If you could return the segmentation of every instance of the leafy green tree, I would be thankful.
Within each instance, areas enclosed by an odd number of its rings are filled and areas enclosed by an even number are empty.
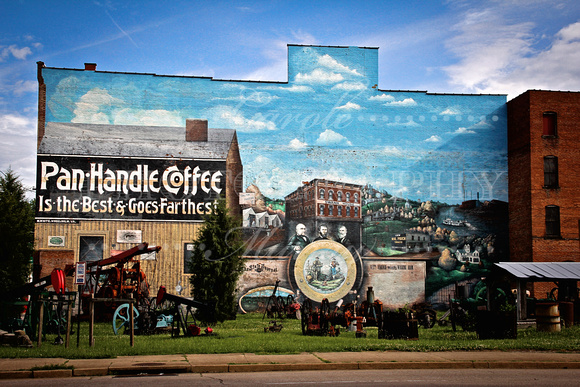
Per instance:
[[[30,272],[30,259],[33,253],[34,231],[34,207],[33,202],[27,201],[25,197],[25,190],[18,177],[10,168],[6,173],[0,171],[0,294],[26,283]]]
[[[244,251],[244,245],[242,240],[240,219],[230,215],[224,199],[220,199],[214,204],[212,212],[205,217],[205,221],[200,230],[194,243],[194,250],[191,258],[190,269],[193,274],[190,280],[192,287],[192,295],[194,300],[211,304],[216,307],[210,311],[201,307],[196,313],[196,318],[205,322],[219,322],[229,319],[235,319],[237,311],[236,294],[236,287],[238,279],[244,268],[244,260],[242,256]]]

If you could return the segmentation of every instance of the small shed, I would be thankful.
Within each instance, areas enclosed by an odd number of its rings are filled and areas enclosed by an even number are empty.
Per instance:
[[[577,281],[580,281],[580,262],[499,262],[494,265],[498,267],[515,279],[517,283],[518,297],[517,308],[519,320],[524,320],[527,314],[526,307],[526,295],[525,291],[527,282],[562,282],[573,283],[577,285]],[[575,297],[579,296],[576,293]]]

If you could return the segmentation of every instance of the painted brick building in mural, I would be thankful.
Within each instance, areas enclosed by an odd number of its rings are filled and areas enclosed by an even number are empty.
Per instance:
[[[580,193],[580,132],[577,125],[580,121],[580,92],[571,92],[530,90],[507,102],[508,112],[509,182],[510,256],[512,261],[527,262],[580,262],[580,209],[577,204]],[[536,283],[534,287],[535,297],[544,298],[556,285],[552,283]]]
[[[339,262],[344,252],[340,240],[350,240],[352,258],[346,259],[342,267],[345,274],[340,293],[352,298],[373,285],[376,297],[392,307],[428,300],[449,300],[445,289],[457,282],[483,278],[491,262],[507,260],[501,228],[505,218],[492,211],[490,203],[507,202],[507,116],[505,95],[434,94],[423,91],[391,90],[379,87],[378,48],[288,45],[288,79],[284,81],[219,80],[208,77],[161,75],[98,71],[93,63],[84,69],[62,69],[39,66],[39,170],[36,248],[41,258],[60,250],[73,262],[84,256],[86,248],[102,242],[103,255],[133,246],[123,235],[140,235],[143,241],[163,247],[156,261],[148,261],[144,269],[153,286],[187,286],[183,263],[200,222],[198,203],[212,200],[219,190],[225,191],[231,208],[241,214],[237,195],[243,190],[256,200],[245,212],[244,235],[253,238],[253,250],[247,252],[247,269],[239,283],[240,299],[272,286],[278,280],[288,294],[298,291],[289,277],[302,274],[292,267],[308,268],[311,260],[288,250],[288,242],[302,219],[311,219],[307,235],[313,246],[324,246]],[[421,234],[430,246],[400,250],[392,247],[393,236]],[[456,260],[456,254],[467,243],[483,257],[480,266]],[[293,204],[295,193],[306,188],[304,181],[318,186],[310,195],[311,203]],[[330,234],[325,242],[314,241],[324,222]],[[341,282],[340,276],[325,274],[326,266],[316,277]],[[62,236],[64,245],[48,245],[51,236]],[[327,291],[323,281],[315,286],[321,297]],[[194,186],[203,199],[188,198]],[[477,198],[477,206],[461,206],[468,200]],[[210,123],[216,129],[205,130],[204,122]],[[169,185],[159,192],[161,181]]]

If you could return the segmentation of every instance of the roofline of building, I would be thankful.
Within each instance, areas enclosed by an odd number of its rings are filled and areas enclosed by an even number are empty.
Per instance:
[[[331,48],[351,48],[372,49],[379,49],[379,47],[358,46],[345,46],[325,45],[317,45],[297,44],[287,44],[288,47],[292,46],[303,47],[310,47]]]
[[[206,76],[180,75],[172,75],[152,73],[114,71],[90,70],[79,68],[53,67],[45,66],[44,62],[40,61],[41,67],[45,69],[76,71],[83,72],[88,71],[96,73],[111,74],[138,75],[142,75],[158,77],[177,78],[202,79],[219,82],[237,82],[288,85],[289,81],[280,81],[233,79],[223,79]],[[384,92],[388,92],[419,93],[428,95],[471,96],[507,96],[507,94],[461,93],[442,93],[430,92],[426,90],[407,90],[385,89],[377,88],[377,91]],[[332,46],[310,45],[288,44],[288,46],[320,47],[343,48],[349,48],[349,46]],[[357,48],[370,49],[378,49],[378,47],[359,47]]]

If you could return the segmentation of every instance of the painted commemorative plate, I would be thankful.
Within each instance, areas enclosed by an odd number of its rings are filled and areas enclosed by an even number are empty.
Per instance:
[[[337,301],[345,296],[350,291],[354,284],[356,277],[356,264],[352,255],[348,249],[341,244],[330,240],[320,240],[307,245],[300,253],[296,259],[294,267],[294,274],[297,285],[304,295],[310,299],[319,302],[326,298],[331,302]]]

